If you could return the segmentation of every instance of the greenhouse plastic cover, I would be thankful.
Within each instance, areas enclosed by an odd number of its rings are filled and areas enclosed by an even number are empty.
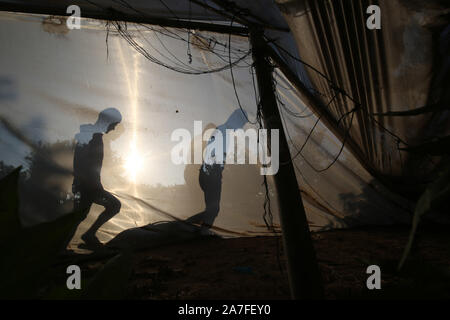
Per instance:
[[[200,164],[174,165],[170,157],[172,147],[171,134],[175,129],[186,128],[193,134],[194,121],[202,121],[203,131],[224,124],[239,107],[236,98],[236,92],[251,121],[255,120],[257,106],[251,68],[252,61],[247,37],[231,36],[232,61],[242,58],[233,69],[236,89],[235,93],[229,69],[197,75],[179,73],[151,62],[114,31],[98,20],[82,19],[82,30],[70,30],[48,16],[2,13],[0,17],[0,40],[2,44],[0,55],[0,155],[2,175],[16,166],[23,166],[20,188],[20,213],[23,224],[30,225],[54,219],[72,210],[74,197],[72,192],[74,139],[82,125],[94,123],[102,110],[113,107],[121,111],[123,120],[116,130],[104,135],[104,158],[101,176],[103,187],[121,201],[121,211],[96,233],[100,240],[119,246],[143,239],[156,242],[188,238],[196,231],[183,221],[205,209],[204,195],[199,185]],[[304,157],[296,157],[294,162],[306,212],[312,231],[368,224],[387,224],[407,221],[410,204],[388,191],[371,176],[346,148],[332,167],[323,173],[316,172],[306,161],[320,168],[326,167],[339,152],[342,144],[320,121],[303,152]],[[220,210],[211,231],[222,236],[246,236],[271,234],[263,219],[266,196],[258,165],[238,165],[226,164],[223,175]],[[227,66],[228,50],[220,47],[220,43],[228,43],[229,35],[201,33],[191,41],[190,52],[192,59],[190,64],[185,42],[167,36],[168,29],[148,28],[128,23],[129,34],[150,52],[177,65],[198,70],[210,70]],[[293,155],[304,142],[317,119],[292,86],[280,72],[276,72],[277,94],[284,105],[280,110]],[[85,221],[81,224],[73,241],[74,247],[80,241],[79,237],[93,222],[103,208],[94,205]],[[217,41],[216,55],[202,48],[201,35],[214,36]],[[276,195],[272,182],[272,177],[268,176],[269,190],[275,226],[278,230]],[[170,33],[186,38],[186,31],[170,29]],[[139,159],[139,168],[128,163],[130,158]],[[294,118],[290,112],[304,116]],[[245,129],[254,126],[247,122]],[[191,139],[202,139],[199,134]]]

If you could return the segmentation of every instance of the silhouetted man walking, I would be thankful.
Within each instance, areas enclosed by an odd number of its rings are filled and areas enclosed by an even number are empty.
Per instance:
[[[224,168],[229,142],[227,139],[226,129],[230,129],[234,130],[243,128],[248,121],[246,112],[237,108],[230,116],[225,123],[217,127],[211,136],[206,147],[205,154],[206,158],[199,170],[199,183],[201,188],[204,193],[205,207],[204,211],[186,219],[187,222],[192,223],[198,223],[202,225],[201,232],[206,235],[210,234],[209,230],[212,226],[220,211],[220,205],[222,185],[222,175]],[[214,147],[211,147],[219,132],[222,137],[223,146],[222,147],[223,157],[222,162],[217,162]]]
[[[103,135],[115,129],[122,119],[120,112],[114,108],[109,108],[101,111],[95,124],[80,125],[80,131],[75,137],[76,143],[73,166],[74,170],[74,178],[72,187],[75,198],[74,209],[82,215],[81,223],[87,216],[90,208],[93,203],[103,206],[105,209],[98,217],[91,227],[82,235],[82,239],[85,243],[87,247],[92,249],[101,247],[101,242],[96,238],[96,233],[100,227],[114,216],[120,211],[121,205],[120,201],[103,188],[100,177],[103,160]]]

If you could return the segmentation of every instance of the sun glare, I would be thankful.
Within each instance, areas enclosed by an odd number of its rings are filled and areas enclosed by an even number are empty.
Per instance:
[[[126,171],[127,176],[131,181],[136,182],[136,178],[138,173],[140,172],[143,167],[143,159],[141,155],[140,155],[135,151],[133,151],[128,157],[125,162],[124,167]]]

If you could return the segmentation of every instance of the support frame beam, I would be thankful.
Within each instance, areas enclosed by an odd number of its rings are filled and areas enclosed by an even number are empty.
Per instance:
[[[274,177],[279,206],[279,212],[285,253],[287,260],[287,266],[292,299],[316,299],[323,298],[323,290],[321,277],[302,200],[301,194],[293,165],[277,102],[274,91],[272,75],[273,70],[267,55],[266,46],[262,30],[251,30],[250,37],[255,68],[257,79],[263,118],[266,129],[279,129],[279,158],[281,165],[278,172]]]
[[[228,34],[244,36],[248,36],[249,30],[247,27],[239,26],[231,26],[227,25],[202,22],[177,19],[169,19],[144,15],[137,15],[124,13],[113,8],[106,8],[102,11],[84,10],[81,4],[81,15],[83,18],[87,18],[111,21],[124,21],[132,23],[138,23],[168,27],[179,28]],[[35,6],[31,5],[27,6],[24,5],[0,3],[0,11],[1,11],[36,14],[53,15],[58,16],[69,16],[66,12],[66,8]]]

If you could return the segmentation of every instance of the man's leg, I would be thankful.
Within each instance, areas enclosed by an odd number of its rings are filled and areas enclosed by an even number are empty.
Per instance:
[[[204,193],[206,207],[203,216],[203,223],[208,227],[212,226],[220,210],[221,183],[217,183],[214,185],[210,185],[209,189],[205,190],[205,195]]]
[[[212,226],[220,210],[220,205],[222,182],[222,174],[223,168],[219,165],[215,164],[215,165],[207,167],[207,173],[203,171],[202,167],[200,168],[199,179],[199,183],[201,188],[204,193],[205,206],[205,210],[187,219],[186,222],[192,223],[201,224],[201,233],[205,235],[209,235],[211,234],[209,230]]]
[[[68,235],[63,250],[67,249],[67,247],[70,243],[74,236],[79,226],[82,222],[87,216],[89,212],[90,208],[92,204],[92,200],[89,196],[88,197],[89,193],[80,188],[73,186],[72,190],[76,197],[74,201],[73,212],[78,217],[76,225],[73,228]]]
[[[204,192],[205,206],[205,210],[202,216],[202,224],[201,233],[205,235],[209,235],[212,233],[208,230],[212,227],[215,220],[218,215],[220,210],[220,206],[222,183],[222,173],[223,169],[219,164],[215,164],[209,168],[209,175],[202,177],[204,178],[201,184],[201,187]]]
[[[116,197],[104,190],[94,199],[93,203],[99,204],[106,209],[99,215],[97,219],[86,232],[82,237],[86,244],[91,245],[97,246],[102,245],[96,236],[96,232],[98,231],[100,227],[116,215],[120,211],[121,205],[120,201]]]

